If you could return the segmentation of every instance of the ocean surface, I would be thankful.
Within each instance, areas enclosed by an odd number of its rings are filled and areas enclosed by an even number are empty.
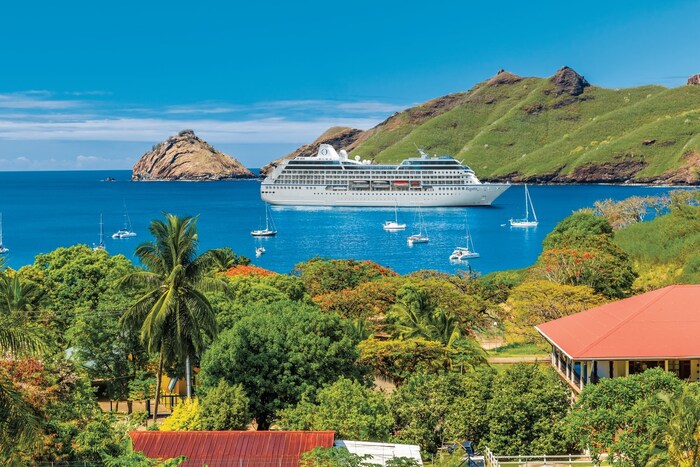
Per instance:
[[[35,255],[61,247],[79,244],[93,245],[99,241],[99,218],[103,214],[106,249],[111,254],[122,254],[138,263],[132,252],[138,244],[152,239],[147,229],[151,220],[161,218],[163,212],[199,216],[200,250],[230,246],[235,252],[252,258],[254,264],[279,272],[290,272],[295,264],[313,257],[370,259],[403,274],[420,269],[432,269],[453,273],[467,268],[449,263],[449,256],[455,246],[464,246],[467,217],[475,248],[482,256],[469,262],[473,270],[483,273],[530,266],[540,254],[543,237],[562,219],[579,208],[592,206],[595,200],[610,198],[619,200],[634,195],[660,195],[670,188],[631,186],[589,185],[563,186],[530,186],[530,193],[540,222],[537,228],[518,229],[507,226],[508,218],[524,216],[524,192],[522,186],[513,186],[490,207],[450,208],[423,208],[423,218],[430,242],[409,247],[405,239],[418,228],[418,210],[403,208],[398,210],[399,222],[409,224],[404,232],[385,232],[382,228],[383,221],[394,218],[394,208],[272,207],[271,213],[279,233],[274,238],[256,239],[250,236],[250,231],[265,225],[264,205],[259,196],[259,181],[201,182],[130,182],[130,171],[77,171],[72,172],[0,172],[0,211],[3,215],[4,244],[11,250],[6,256],[10,267],[17,268],[34,262]],[[124,226],[124,206],[137,237],[119,240],[111,239],[111,234]],[[262,244],[267,253],[255,259],[255,248]],[[101,181],[114,176],[115,182]]]

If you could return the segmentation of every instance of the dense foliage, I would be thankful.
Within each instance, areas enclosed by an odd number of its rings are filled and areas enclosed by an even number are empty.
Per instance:
[[[357,353],[353,340],[345,334],[343,323],[337,316],[322,313],[315,307],[290,301],[283,301],[268,305],[248,305],[240,318],[231,329],[224,331],[205,353],[201,362],[202,371],[200,381],[205,392],[217,386],[222,379],[231,384],[241,384],[250,399],[250,408],[259,428],[269,427],[275,412],[298,402],[306,391],[318,388],[342,376],[357,377],[362,374],[362,369],[355,365]]]
[[[651,456],[650,447],[654,438],[654,427],[662,424],[664,416],[663,403],[657,396],[661,393],[677,395],[682,391],[682,383],[676,376],[659,369],[653,369],[641,374],[622,378],[602,379],[597,385],[586,385],[572,411],[565,420],[565,428],[569,439],[581,449],[590,449],[593,455],[608,451],[619,465],[645,466]]]
[[[334,383],[319,390],[315,393],[305,394],[296,406],[280,411],[276,423],[281,429],[300,430],[335,430],[337,439],[352,440],[387,441],[390,437],[393,420],[389,413],[386,395],[368,388],[357,382],[344,378],[340,378]]]

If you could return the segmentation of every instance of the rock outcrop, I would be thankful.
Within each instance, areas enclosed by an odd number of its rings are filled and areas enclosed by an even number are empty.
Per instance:
[[[145,153],[133,167],[132,180],[136,181],[163,180],[200,181],[223,180],[255,178],[255,175],[234,158],[217,150],[194,134],[193,130],[184,130],[155,146],[149,152]]]
[[[362,132],[361,130],[344,127],[332,127],[311,143],[300,147],[294,151],[262,167],[260,171],[261,175],[265,176],[277,167],[282,161],[295,158],[300,156],[307,157],[313,157],[317,155],[320,144],[329,144],[337,150],[350,147],[357,139]]]
[[[700,74],[696,74],[688,78],[687,83],[689,85],[700,85]]]
[[[511,84],[516,83],[523,80],[523,78],[517,75],[502,69],[500,69],[495,76],[487,81],[487,85],[491,86],[495,86],[505,84]]]
[[[584,88],[589,87],[590,85],[583,76],[579,74],[574,70],[567,66],[564,66],[555,73],[549,80],[555,85],[555,94],[560,95],[565,93],[573,96],[577,96],[583,93]]]

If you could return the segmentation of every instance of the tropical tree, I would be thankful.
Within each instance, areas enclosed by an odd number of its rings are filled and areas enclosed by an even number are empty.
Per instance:
[[[171,214],[165,214],[165,220],[152,220],[149,230],[154,237],[153,241],[143,243],[137,247],[136,254],[147,269],[131,273],[123,278],[122,285],[140,287],[146,291],[128,310],[122,317],[122,324],[140,326],[140,338],[148,351],[159,353],[156,387],[154,421],[156,421],[163,369],[163,365],[185,361],[186,369],[187,395],[191,398],[190,357],[204,350],[206,339],[212,339],[217,333],[215,314],[204,292],[225,288],[224,282],[211,276],[210,272],[216,269],[210,251],[197,257],[198,236],[195,217],[181,217]]]
[[[342,377],[335,382],[319,390],[315,393],[308,393],[303,395],[301,401],[295,406],[278,411],[276,423],[281,429],[302,430],[335,430],[337,439],[358,439],[370,441],[386,441],[390,438],[393,419],[389,413],[388,403],[385,395],[370,388],[356,381]]]
[[[336,315],[323,313],[316,306],[292,301],[282,301],[271,304],[249,304],[231,329],[223,331],[202,356],[200,381],[206,400],[222,379],[232,385],[241,384],[249,400],[251,414],[257,423],[258,429],[269,429],[274,416],[279,410],[298,403],[307,391],[313,391],[343,376],[353,379],[363,378],[366,369],[356,366],[358,354],[356,342],[347,332],[348,324]]]
[[[30,443],[35,439],[39,429],[39,421],[31,407],[24,398],[7,373],[0,368],[0,460],[10,458],[15,448]],[[38,336],[33,332],[31,327],[27,327],[23,320],[19,320],[14,317],[0,315],[0,355],[7,355],[15,357],[35,353],[44,346]]]
[[[8,313],[24,311],[30,311],[34,309],[41,295],[41,291],[37,284],[23,279],[19,273],[15,273],[11,275],[6,273],[0,273],[0,312]]]
[[[214,272],[223,272],[237,265],[246,265],[250,264],[250,259],[246,257],[237,255],[231,248],[227,247],[213,250],[210,250],[211,262]]]
[[[658,396],[664,405],[666,418],[657,431],[655,444],[648,466],[675,465],[681,467],[695,467],[700,466],[700,397],[696,386],[685,385],[680,395],[674,395],[667,393],[662,393]]]

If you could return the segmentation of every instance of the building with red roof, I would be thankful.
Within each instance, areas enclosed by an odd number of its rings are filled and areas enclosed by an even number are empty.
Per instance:
[[[317,447],[329,448],[334,446],[334,431],[191,431],[175,432],[140,431],[129,433],[132,440],[134,451],[141,451],[148,457],[154,459],[170,459],[186,455],[187,459],[181,466],[200,467],[206,465],[210,467],[239,466],[243,467],[256,466],[297,467],[302,454]]]
[[[700,380],[700,285],[675,285],[618,301],[610,303],[536,326],[537,331],[552,345],[552,364],[565,381],[578,393],[587,383],[595,383],[601,378],[617,377],[640,373],[649,368],[660,367],[677,374],[679,378],[694,381]]]

